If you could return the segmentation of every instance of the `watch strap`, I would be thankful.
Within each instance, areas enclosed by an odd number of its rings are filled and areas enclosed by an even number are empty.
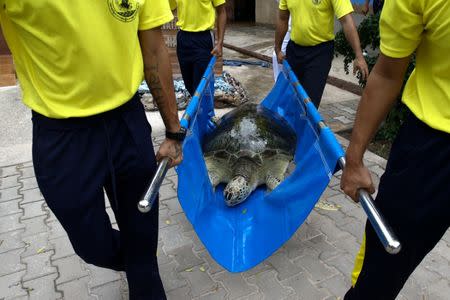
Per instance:
[[[174,132],[166,131],[166,138],[182,142],[185,139],[186,135],[186,130],[182,127],[178,132]]]

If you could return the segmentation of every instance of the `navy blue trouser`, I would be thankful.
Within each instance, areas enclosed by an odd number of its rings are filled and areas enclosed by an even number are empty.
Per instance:
[[[146,118],[142,105],[135,95],[129,102],[114,110],[93,116],[82,118],[52,119],[33,112],[33,159],[37,182],[46,202],[67,232],[75,252],[87,262],[98,266],[126,272],[128,280],[130,299],[166,299],[158,268],[156,255],[158,238],[158,206],[157,201],[149,214],[140,213],[137,208],[138,199],[144,192],[156,169],[156,161],[151,138],[151,128]],[[104,191],[106,191],[116,218],[120,231],[113,229],[105,209]]]
[[[328,76],[330,70],[334,52],[334,41],[329,41],[313,46],[302,46],[295,44],[292,40],[287,44],[286,54],[286,58],[292,69],[313,103],[318,109],[321,100]]]
[[[373,10],[374,14],[376,14],[382,10],[384,4],[384,0],[374,0],[373,3]]]
[[[370,223],[367,222],[365,230],[365,251],[361,251],[360,270],[354,285],[345,296],[344,300],[386,300],[395,299],[405,283],[414,270],[439,241],[450,226],[450,153],[450,134],[430,127],[410,113],[393,144],[385,172],[381,178],[378,193],[375,202],[379,210],[393,229],[402,245],[402,250],[396,255],[388,254],[384,249]]]
[[[180,30],[177,35],[177,55],[184,83],[189,93],[193,96],[212,57],[211,52],[213,49],[213,39],[211,31],[193,32],[189,32]]]

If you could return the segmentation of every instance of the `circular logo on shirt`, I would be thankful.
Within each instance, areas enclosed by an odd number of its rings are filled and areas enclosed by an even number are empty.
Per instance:
[[[136,17],[139,9],[139,1],[137,0],[107,0],[110,11],[114,17],[123,22],[129,22],[133,21]]]
[[[321,3],[323,1],[321,0],[312,0],[313,4],[317,5]]]

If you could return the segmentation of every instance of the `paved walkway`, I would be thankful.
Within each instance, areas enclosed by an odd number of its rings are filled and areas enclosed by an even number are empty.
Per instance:
[[[361,240],[365,217],[361,208],[346,198],[339,190],[339,174],[333,179],[321,198],[339,206],[338,211],[314,209],[306,221],[286,244],[267,260],[251,270],[240,274],[231,274],[216,264],[202,245],[182,211],[176,196],[177,176],[171,169],[161,189],[160,224],[160,241],[158,255],[162,277],[169,299],[274,299],[339,299],[349,286],[353,260]],[[127,286],[124,274],[88,265],[76,256],[62,227],[45,204],[37,186],[31,161],[0,168],[0,299],[127,299]],[[416,271],[403,290],[398,299],[448,299],[450,271],[450,231]],[[377,182],[385,164],[385,160],[369,153],[365,159]],[[108,212],[115,227],[115,221],[108,206]],[[163,136],[157,136],[154,143],[159,142]]]

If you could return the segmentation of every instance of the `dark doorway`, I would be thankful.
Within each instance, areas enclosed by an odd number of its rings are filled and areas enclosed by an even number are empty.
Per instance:
[[[230,1],[231,0],[227,1],[228,7],[228,11],[229,19],[230,21],[241,22],[255,22],[255,0],[234,0]],[[232,12],[232,14],[230,14],[230,9]]]
[[[3,55],[10,54],[10,52],[6,44],[6,40],[5,42],[2,32],[1,28],[0,30],[0,55]]]
[[[235,17],[235,21],[242,22],[255,22],[255,0],[235,0],[235,6],[234,11]]]

